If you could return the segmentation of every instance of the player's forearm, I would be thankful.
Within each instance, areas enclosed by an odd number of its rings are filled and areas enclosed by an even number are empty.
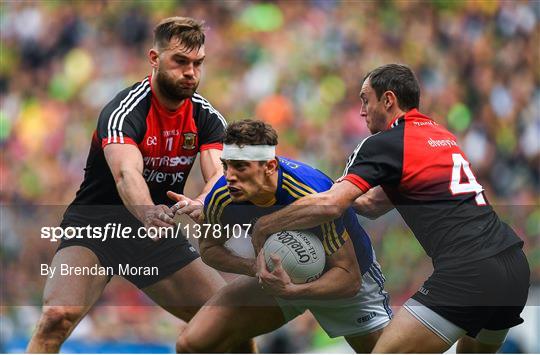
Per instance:
[[[208,149],[201,152],[200,161],[201,172],[204,180],[205,181],[205,185],[199,195],[196,199],[204,201],[207,195],[215,184],[223,174],[223,168],[222,164],[220,160],[221,154],[221,150],[215,149]]]
[[[220,171],[216,171],[213,175],[209,177],[205,184],[205,185],[200,193],[195,199],[199,201],[203,204],[207,195],[215,184],[223,174],[223,170],[218,170]]]
[[[126,208],[138,219],[142,222],[144,222],[144,214],[146,209],[151,206],[154,206],[148,187],[141,174],[137,171],[125,170],[126,171],[121,171],[116,183],[117,190]]]
[[[320,194],[307,196],[280,210],[271,214],[259,218],[256,224],[258,232],[265,235],[269,235],[284,230],[292,230],[312,228],[333,220],[339,217],[342,213],[342,209],[338,206],[325,203],[325,199],[321,199]]]
[[[376,209],[374,205],[373,205],[363,196],[362,196],[355,201],[352,206],[356,213],[364,217],[371,219],[375,219],[387,212],[388,211],[381,211]]]
[[[206,264],[216,269],[224,272],[247,275],[248,276],[254,277],[256,272],[255,263],[255,259],[249,259],[238,256],[222,245],[205,246],[201,243],[201,258]]]
[[[326,272],[318,279],[312,282],[301,284],[297,284],[291,289],[291,293],[284,298],[297,299],[318,299],[323,300],[345,298],[352,297],[358,293],[361,285],[361,282],[358,273],[351,272],[340,267],[333,267]]]
[[[370,190],[366,193],[359,197],[353,202],[352,206],[356,212],[358,214],[371,219],[375,219],[383,215],[394,208],[393,204],[390,201],[380,186],[378,186]]]

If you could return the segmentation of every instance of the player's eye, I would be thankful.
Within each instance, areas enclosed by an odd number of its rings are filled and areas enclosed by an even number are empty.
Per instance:
[[[194,62],[194,66],[198,67],[202,65],[203,63],[202,59],[201,61],[198,61]]]
[[[236,166],[235,164],[235,169],[238,171],[242,172],[246,170],[247,166],[247,164],[237,164]]]

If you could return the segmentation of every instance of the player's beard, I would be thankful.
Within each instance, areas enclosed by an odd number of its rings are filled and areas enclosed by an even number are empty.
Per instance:
[[[196,90],[198,86],[199,82],[197,81],[193,87],[187,88],[181,86],[181,80],[176,80],[176,81],[172,78],[165,72],[158,69],[156,75],[156,80],[159,87],[160,92],[168,99],[174,101],[180,101],[192,97]]]

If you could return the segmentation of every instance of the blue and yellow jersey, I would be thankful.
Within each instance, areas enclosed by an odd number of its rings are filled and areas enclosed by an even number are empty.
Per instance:
[[[320,171],[300,162],[278,156],[279,163],[278,172],[278,185],[275,196],[275,200],[272,205],[262,206],[255,205],[250,202],[234,203],[229,194],[224,176],[218,180],[206,198],[204,208],[205,223],[227,225],[254,224],[257,218],[275,211],[307,195],[326,191],[331,188],[333,181]],[[368,270],[373,261],[373,254],[370,239],[358,222],[355,212],[350,207],[341,217],[333,221],[322,224],[310,230],[319,236],[322,241],[326,254],[330,255],[334,253],[351,237],[362,273]]]

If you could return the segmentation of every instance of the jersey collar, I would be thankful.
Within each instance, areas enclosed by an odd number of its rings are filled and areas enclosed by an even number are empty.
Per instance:
[[[406,120],[418,118],[427,118],[426,116],[422,114],[415,108],[415,109],[410,110],[403,115],[404,114],[399,114],[394,117],[390,122],[387,127],[387,130],[395,127],[401,123],[402,122]]]
[[[401,114],[398,114],[392,119],[388,125],[387,124],[386,130],[393,128],[399,124],[401,118],[403,118],[406,114],[405,115]]]

